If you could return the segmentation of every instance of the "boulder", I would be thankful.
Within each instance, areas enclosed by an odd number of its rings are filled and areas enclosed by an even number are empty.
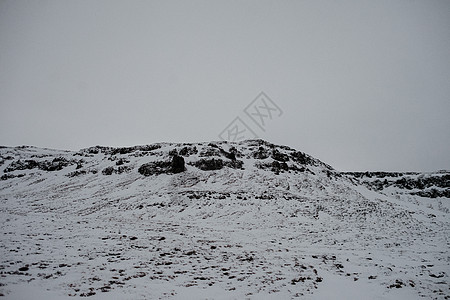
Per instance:
[[[180,173],[185,171],[185,162],[183,157],[176,155],[174,155],[172,159],[171,170],[172,173]]]

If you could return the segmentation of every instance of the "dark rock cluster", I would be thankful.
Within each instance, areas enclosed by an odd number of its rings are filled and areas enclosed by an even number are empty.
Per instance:
[[[439,190],[434,188],[430,188],[432,189],[424,190],[423,190],[416,192],[411,193],[411,194],[416,195],[423,197],[432,198],[443,197],[450,198],[450,189]]]
[[[375,190],[380,191],[391,186],[394,186],[401,189],[409,191],[410,194],[429,198],[444,197],[450,197],[450,174],[440,173],[417,176],[419,173],[408,172],[404,173],[396,172],[346,172],[344,174],[350,177],[356,178],[368,187]]]
[[[14,178],[18,177],[16,178],[19,178],[25,176],[25,174],[20,174],[16,175],[12,174],[3,174],[0,178],[0,180],[6,180]]]
[[[189,157],[190,155],[194,155],[198,153],[196,146],[188,147],[190,146],[186,146],[181,149],[180,148],[179,155],[186,157]]]
[[[263,147],[262,146],[257,149],[259,150],[254,151],[253,154],[253,158],[262,160],[268,158],[269,156],[269,151]]]
[[[128,147],[117,147],[119,148],[111,147],[97,146],[88,148],[81,151],[91,154],[97,154],[101,153],[109,155],[113,155],[122,154],[122,155],[132,153],[137,151],[146,152],[150,152],[157,149],[161,148],[161,145],[157,144],[150,144],[152,145],[147,145]]]
[[[37,168],[44,171],[58,171],[70,165],[79,163],[77,161],[71,160],[70,161],[63,157],[57,157],[50,161],[46,160],[47,161],[25,160],[21,160],[13,161],[4,171],[5,173],[12,172],[18,170],[34,169]]]
[[[209,144],[208,147],[205,148],[200,151],[199,156],[202,157],[208,157],[215,156],[219,157],[221,156],[221,152],[217,146],[215,147],[209,146],[212,144]]]
[[[192,165],[203,171],[210,171],[219,170],[225,167],[227,167],[235,169],[242,169],[243,167],[243,161],[237,160],[233,160],[225,161],[219,158],[212,158],[210,159],[201,159],[197,161],[190,163],[190,165]]]
[[[267,143],[263,143],[262,145],[266,145],[266,147],[260,146],[252,152],[252,157],[259,160],[264,160],[270,157],[276,161],[281,162],[287,162],[291,160],[299,164],[304,165],[316,165],[318,164],[315,160],[304,153],[295,150],[288,147],[278,147],[278,148],[286,150],[290,152],[289,154],[283,153],[277,149],[273,146],[275,145],[269,144],[267,149]],[[323,164],[327,169],[332,169],[330,166]]]
[[[289,156],[280,152],[276,149],[273,149],[271,157],[275,160],[281,162],[285,162],[289,161]]]
[[[293,161],[294,161],[303,165],[314,165],[314,160],[310,157],[304,153],[299,151],[295,151],[290,154],[290,155]],[[329,168],[331,168],[330,166]]]
[[[76,170],[67,174],[66,176],[70,178],[79,176],[83,175],[92,174],[96,174],[99,172],[95,169],[90,169],[86,170],[84,169],[82,170]]]
[[[159,161],[151,162],[144,164],[139,167],[138,172],[143,175],[146,176],[165,174],[171,174],[180,173],[185,171],[185,162],[183,157],[174,154],[171,161]]]
[[[223,168],[224,166],[224,162],[222,159],[218,158],[219,159],[213,158],[211,159],[201,159],[191,164],[193,165],[201,170],[206,171],[219,170]]]
[[[138,170],[139,173],[145,176],[158,175],[162,174],[169,173],[169,172],[171,168],[171,162],[169,161],[154,161],[156,162],[151,162],[141,165]]]
[[[414,178],[406,178],[404,177],[400,179],[395,181],[394,184],[399,187],[407,189],[423,189],[427,188],[432,187],[450,188],[450,174],[439,176],[422,177]]]
[[[229,151],[224,150],[223,148],[213,143],[210,143],[200,151],[199,156],[202,157],[210,157],[214,156],[219,157],[224,157],[231,160],[235,160],[238,158],[236,157],[241,157],[242,155],[235,147],[231,147]]]
[[[102,174],[104,175],[121,174],[125,172],[127,172],[131,171],[131,167],[127,166],[125,166],[121,165],[117,168],[110,166],[102,170]]]

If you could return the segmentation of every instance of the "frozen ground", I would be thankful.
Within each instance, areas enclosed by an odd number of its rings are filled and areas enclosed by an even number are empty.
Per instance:
[[[72,152],[26,147],[1,149],[0,214],[1,229],[0,272],[0,293],[8,299],[59,299],[85,297],[96,299],[287,299],[299,297],[306,299],[450,299],[449,273],[450,269],[449,235],[450,231],[450,199],[443,197],[429,198],[411,194],[393,185],[380,192],[365,184],[359,177],[340,173],[316,159],[287,147],[275,146],[263,141],[248,141],[238,144],[221,143],[209,144],[161,144],[131,148],[94,147],[77,152]],[[147,170],[161,174],[143,174],[141,166],[153,162],[170,162],[176,152],[185,157],[186,170],[178,173],[150,164]]]

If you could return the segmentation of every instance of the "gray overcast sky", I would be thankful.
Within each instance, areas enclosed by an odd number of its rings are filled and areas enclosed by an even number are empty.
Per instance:
[[[377,1],[130,1],[0,1],[0,144],[13,146],[22,144],[74,150],[94,145],[124,146],[165,141],[187,142],[219,140],[218,135],[237,115],[244,119],[243,109],[263,90],[283,110],[283,114],[267,123],[265,132],[254,130],[262,138],[274,143],[288,145],[308,153],[341,170],[429,171],[450,168],[450,1],[381,0]]]

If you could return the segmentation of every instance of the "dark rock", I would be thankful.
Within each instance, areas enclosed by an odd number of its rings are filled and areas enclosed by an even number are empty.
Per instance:
[[[450,190],[449,188],[442,190],[438,190],[434,188],[432,188],[432,189],[420,191],[412,193],[410,194],[417,195],[423,197],[433,198],[442,197],[450,198]]]
[[[403,281],[397,279],[394,284],[392,284],[389,286],[387,287],[392,288],[403,288],[401,287],[406,285],[402,282]]]
[[[100,146],[96,146],[81,150],[82,153],[94,154],[103,153],[109,155],[123,154],[127,154],[139,151],[144,152],[148,152],[161,148],[161,145],[157,144],[153,144],[151,145],[147,145],[128,147],[123,147],[117,148]]]
[[[235,147],[231,147],[229,151],[230,152],[228,152],[223,149],[219,147],[219,150],[222,155],[228,159],[232,160],[236,160],[236,154],[238,153],[236,148]]]
[[[129,166],[119,166],[117,170],[114,171],[118,174],[122,174],[122,173],[131,171],[132,168]]]
[[[88,291],[90,292],[82,293],[81,292],[80,297],[89,297],[95,295],[96,293],[92,291]]]
[[[145,176],[156,175],[167,173],[170,171],[172,163],[171,162],[163,161],[154,161],[156,162],[152,162],[141,165],[138,170],[139,173]]]
[[[120,158],[116,163],[117,166],[123,165],[123,164],[131,162],[129,160],[122,158]]]
[[[113,155],[118,154],[127,154],[138,151],[152,151],[160,148],[161,146],[157,144],[154,144],[152,145],[137,146],[129,147],[113,148],[109,154]]]
[[[224,163],[222,159],[216,159],[212,158],[214,159],[201,159],[193,163],[194,166],[204,171],[217,170],[219,170],[223,168],[224,167]]]
[[[183,157],[176,155],[174,155],[172,159],[171,171],[174,173],[180,173],[185,171],[185,162]]]
[[[78,170],[68,173],[66,176],[70,178],[73,177],[79,176],[81,175],[85,175],[90,173],[93,174],[97,174],[98,172],[98,171],[94,169],[90,169],[88,170]]]
[[[169,151],[169,155],[172,156],[177,156],[178,154],[178,153],[177,149],[173,149]]]
[[[201,276],[199,277],[194,277],[194,280],[208,280],[208,278]]]
[[[436,274],[430,273],[429,276],[435,278],[441,278],[445,276],[445,273],[441,272],[443,273]]]
[[[390,186],[394,186],[400,189],[406,190],[407,193],[418,196],[431,198],[442,197],[450,198],[450,174],[441,173],[422,176],[416,176],[420,173],[408,172],[404,173],[392,172],[345,172],[344,175],[350,176],[358,179],[369,188],[380,191]],[[375,178],[375,180],[368,180],[365,178]]]
[[[72,164],[76,164],[76,161],[69,161],[62,157],[58,157],[50,161],[41,161],[29,160],[21,161],[20,159],[11,163],[4,171],[5,173],[14,171],[19,170],[33,169],[38,168],[44,171],[58,171]]]
[[[311,164],[312,164],[312,159],[310,158],[305,154],[299,151],[294,151],[294,152],[290,154],[292,159],[296,162],[304,165]]]
[[[59,157],[54,159],[50,162],[48,161],[46,161],[39,163],[39,168],[45,171],[57,171],[61,170],[71,164],[68,160],[63,157]]]
[[[221,152],[217,146],[215,144],[215,147],[210,146],[201,150],[201,151],[199,154],[199,156],[204,157],[218,156],[219,157],[221,156]]]
[[[169,174],[178,173],[185,171],[185,167],[184,158],[180,156],[174,155],[171,161],[157,161],[144,164],[139,167],[138,172],[145,176],[165,174]]]
[[[179,155],[186,157],[191,156],[189,155],[197,154],[198,152],[197,148],[195,146],[191,147],[186,147],[188,146],[184,147],[179,151]]]
[[[237,149],[235,147],[231,147],[229,150],[230,155],[230,159],[234,159],[232,160],[236,159],[236,157],[239,153]]]
[[[0,179],[2,180],[6,180],[11,179],[16,177],[15,175],[11,174],[5,174],[1,176]]]
[[[288,171],[289,169],[288,165],[284,162],[281,163],[275,160],[275,161],[272,162],[271,167],[272,167],[271,169],[274,173],[278,174],[279,172]]]
[[[289,156],[280,152],[276,149],[274,149],[271,156],[273,159],[278,161],[283,162],[289,161]]]
[[[260,146],[257,151],[253,152],[253,157],[257,159],[265,159],[269,157],[269,152],[264,147]]]
[[[305,277],[298,277],[300,278],[295,278],[291,280],[291,284],[294,285],[299,282],[306,282],[304,281],[308,279]]]
[[[243,161],[239,160],[230,160],[232,161],[228,161],[224,163],[225,166],[230,168],[237,169],[243,169]]]
[[[113,167],[109,166],[111,167],[108,167],[102,170],[102,174],[105,175],[112,175],[114,172],[115,171]]]
[[[6,173],[18,170],[23,170],[36,168],[39,166],[37,162],[33,160],[29,160],[21,161],[20,159],[16,161],[14,161],[3,171]]]

